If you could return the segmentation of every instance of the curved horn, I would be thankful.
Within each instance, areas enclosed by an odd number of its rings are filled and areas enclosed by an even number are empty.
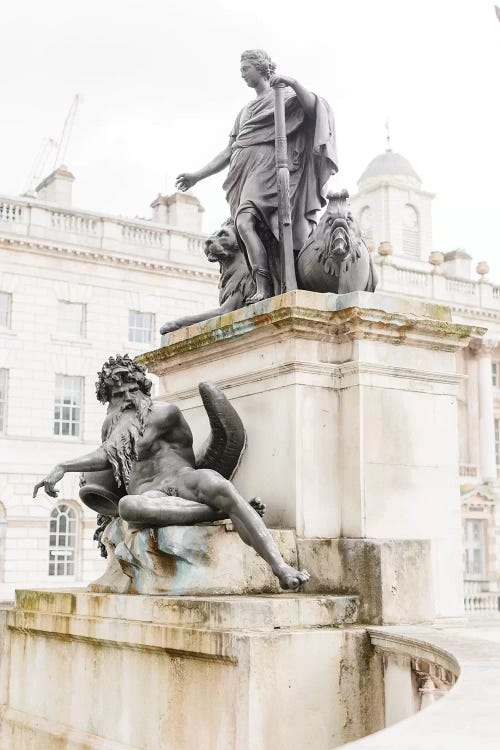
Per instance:
[[[216,471],[227,479],[231,478],[237,469],[246,445],[246,433],[241,419],[236,411],[224,394],[215,384],[206,381],[199,384],[199,392],[210,422],[211,431],[209,436],[196,454],[196,468],[208,468]]]

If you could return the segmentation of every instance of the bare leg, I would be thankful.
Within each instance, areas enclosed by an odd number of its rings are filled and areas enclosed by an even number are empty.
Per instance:
[[[254,217],[249,213],[242,212],[237,218],[236,223],[238,232],[245,246],[253,275],[257,288],[255,294],[247,300],[247,304],[251,304],[273,296],[274,291],[270,273],[267,252],[256,230]]]
[[[202,469],[182,469],[177,478],[178,495],[197,502],[205,502],[214,508],[229,516],[243,541],[253,548],[270,566],[273,572],[278,578],[283,589],[296,590],[311,577],[306,571],[298,571],[285,563],[272,536],[258,513],[239,494],[232,484],[214,471]]]
[[[215,509],[209,505],[174,496],[167,496],[163,491],[153,490],[140,495],[128,495],[121,498],[119,505],[119,514],[121,518],[136,528],[160,527],[174,525],[193,525],[227,519],[228,515]],[[259,498],[253,498],[250,502],[251,507],[262,517],[266,507]]]
[[[216,510],[208,505],[173,496],[168,496],[160,491],[152,491],[139,495],[126,495],[119,501],[119,513],[121,518],[133,526],[142,527],[160,527],[172,525],[191,525],[219,520],[223,520],[227,515]]]

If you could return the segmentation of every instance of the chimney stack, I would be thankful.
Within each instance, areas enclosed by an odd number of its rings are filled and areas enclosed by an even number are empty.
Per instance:
[[[204,210],[199,200],[195,196],[185,193],[177,192],[169,196],[158,195],[151,205],[153,212],[152,220],[162,224],[166,224],[197,233],[202,231],[202,214]]]
[[[72,206],[72,184],[74,181],[74,176],[65,165],[61,165],[47,177],[35,188],[35,192],[38,199],[44,201],[68,208]]]

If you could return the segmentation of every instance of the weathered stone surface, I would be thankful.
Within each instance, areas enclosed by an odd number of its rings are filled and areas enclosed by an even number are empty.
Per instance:
[[[377,540],[431,539],[435,611],[442,616],[459,616],[463,610],[461,526],[458,483],[457,396],[463,377],[456,372],[456,352],[485,330],[451,323],[450,308],[376,293],[329,294],[295,291],[175,332],[169,335],[167,346],[140,357],[160,378],[160,396],[180,405],[193,428],[196,443],[202,439],[207,425],[196,389],[198,381],[212,377],[235,406],[248,432],[248,447],[233,481],[243,496],[260,495],[266,504],[266,520],[272,528],[294,528],[300,538],[351,538]]]
[[[334,627],[356,621],[356,598],[287,594],[280,596],[236,597],[161,597],[97,594],[78,591],[18,591],[15,609],[7,613],[8,625],[0,634],[0,642],[9,641],[11,660],[0,672],[0,693],[3,697],[0,750],[194,750],[269,750],[275,748],[327,750],[382,727],[383,714],[381,658],[375,657],[365,630]]]
[[[360,621],[378,625],[429,622],[435,618],[432,572],[431,545],[428,540],[338,539],[298,539],[297,543],[300,565],[306,566],[311,574],[315,592],[341,590],[346,593],[360,595]],[[307,593],[309,584],[304,588]]]
[[[126,522],[116,518],[105,530],[102,540],[108,552],[108,567],[103,576],[89,586],[89,591],[123,593],[189,595],[245,594],[278,593],[280,589],[278,582],[268,566],[253,549],[244,544],[228,522],[214,525],[172,526],[155,529],[131,530]],[[282,529],[270,531],[286,563],[297,567],[297,552],[294,531]]]

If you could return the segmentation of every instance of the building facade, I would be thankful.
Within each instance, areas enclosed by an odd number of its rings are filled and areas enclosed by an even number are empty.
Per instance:
[[[82,585],[100,575],[104,566],[92,539],[96,516],[78,501],[78,478],[70,473],[62,479],[56,501],[42,493],[33,501],[32,486],[56,463],[96,448],[105,409],[94,399],[95,372],[109,355],[118,351],[134,355],[160,345],[159,328],[164,320],[216,306],[218,272],[203,254],[202,207],[193,195],[159,196],[152,204],[152,220],[130,220],[72,208],[72,173],[61,167],[40,184],[35,194],[18,198],[0,196],[0,598],[10,598],[15,587]],[[429,300],[451,307],[454,321],[487,327],[485,340],[475,340],[458,356],[457,371],[463,376],[459,404],[460,498],[463,520],[466,609],[487,612],[498,609],[500,554],[500,526],[497,478],[500,462],[500,287],[489,281],[487,264],[479,262],[473,270],[472,257],[462,249],[443,254],[433,248],[432,236],[432,193],[425,191],[415,170],[405,158],[389,149],[372,160],[358,182],[358,192],[351,197],[352,212],[360,222],[367,244],[373,253],[379,277],[379,289],[387,294]]]
[[[95,398],[96,371],[111,354],[129,352],[131,356],[160,345],[159,327],[168,319],[212,307],[217,300],[218,270],[205,259],[201,229],[202,209],[196,197],[179,194],[155,199],[151,221],[131,220],[76,210],[71,206],[72,175],[63,167],[48,177],[39,187],[36,195],[15,198],[0,195],[0,598],[11,598],[15,587],[80,585],[99,576],[103,568],[93,537],[96,515],[78,502],[78,477],[70,473],[63,478],[56,501],[40,491],[35,501],[32,497],[33,486],[59,461],[90,452],[98,443],[105,409]]]
[[[425,299],[451,307],[454,322],[487,327],[485,338],[474,340],[457,356],[457,371],[463,376],[458,407],[458,423],[461,497],[463,524],[465,596],[466,609],[472,611],[493,611],[499,608],[500,523],[498,481],[500,466],[500,287],[488,279],[488,266],[484,261],[473,266],[472,257],[462,249],[444,253],[435,250],[432,239],[432,194],[422,189],[422,182],[408,160],[389,149],[372,160],[358,181],[358,192],[351,197],[352,213],[359,221],[368,246],[374,255],[379,277],[379,289],[390,295]]]

